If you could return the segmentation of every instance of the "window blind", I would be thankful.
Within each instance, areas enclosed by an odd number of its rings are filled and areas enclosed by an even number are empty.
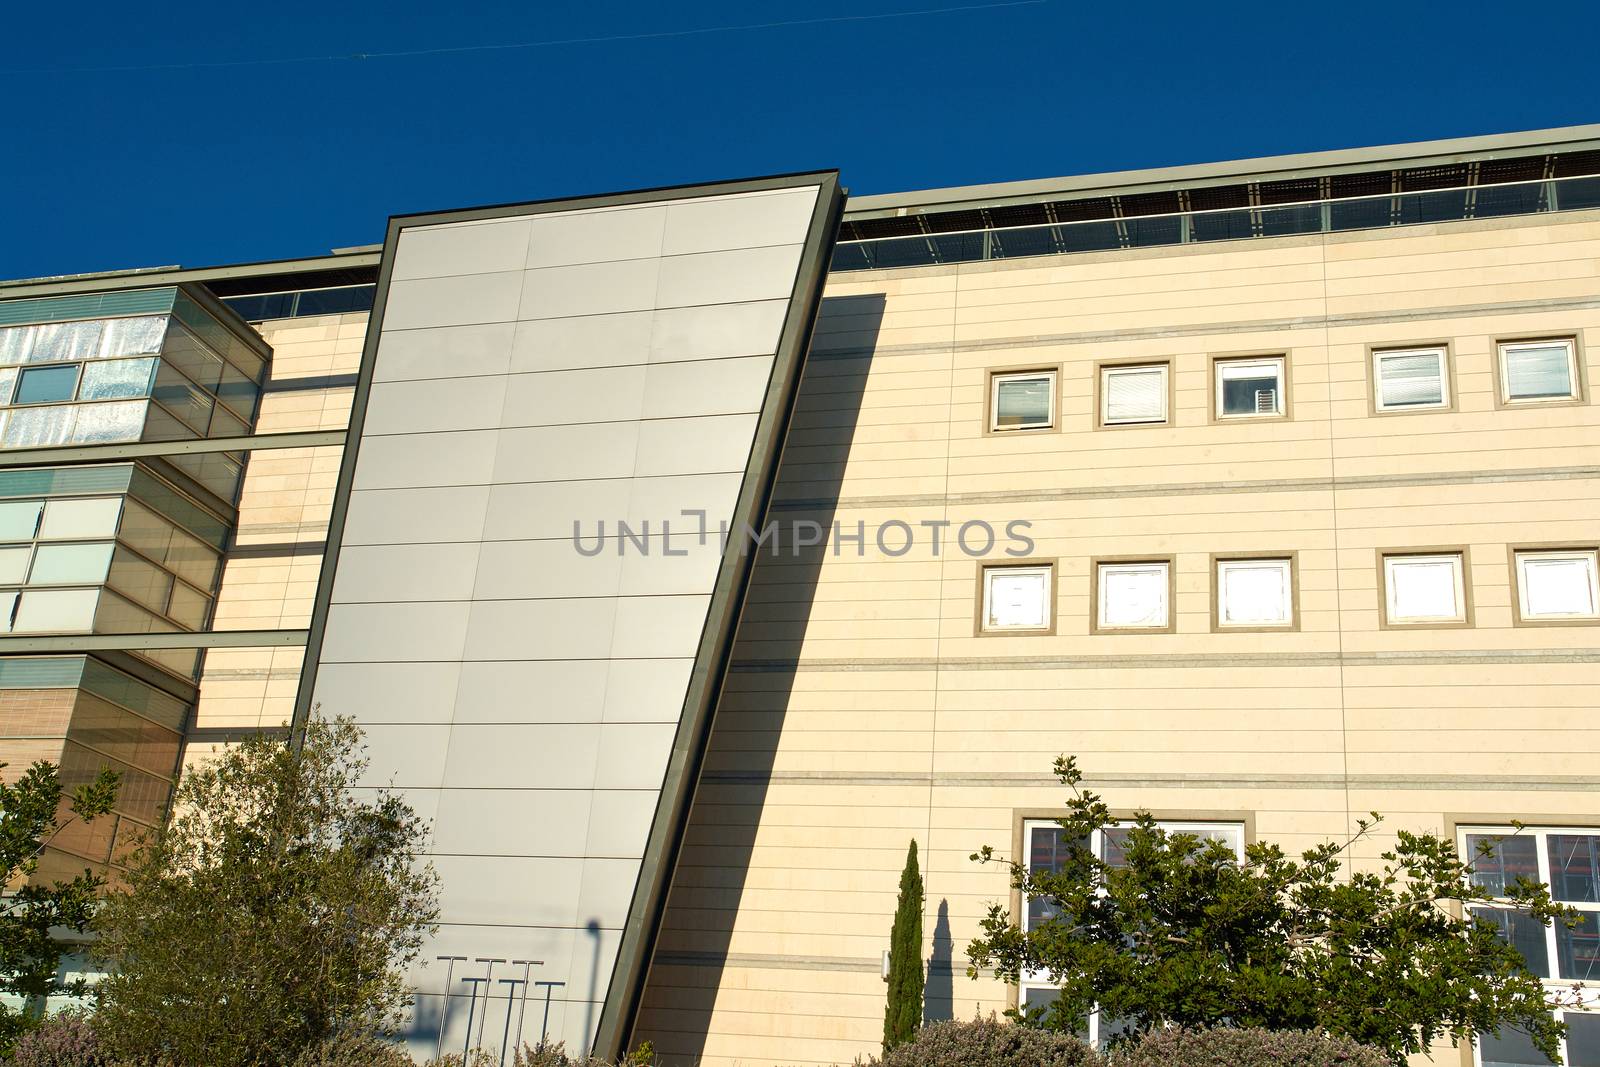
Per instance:
[[[1441,352],[1431,352],[1381,355],[1377,358],[1380,400],[1380,407],[1384,408],[1428,405],[1439,406],[1444,404],[1444,386],[1442,374],[1443,357]]]
[[[1592,618],[1600,614],[1600,600],[1596,587],[1596,554],[1592,552],[1561,552],[1542,554],[1519,554],[1517,559],[1520,570],[1519,583],[1523,618],[1557,617],[1576,618]]]
[[[1163,563],[1102,565],[1099,578],[1100,598],[1100,625],[1108,627],[1162,627],[1167,625],[1168,617],[1167,595],[1168,591],[1167,565]]]
[[[1571,372],[1570,350],[1566,343],[1545,345],[1505,346],[1502,354],[1504,362],[1506,393],[1508,399],[1539,399],[1569,397],[1574,394]]]
[[[1166,404],[1166,367],[1147,367],[1132,369],[1107,369],[1104,380],[1105,406],[1104,418],[1107,423],[1150,422],[1164,420]]]
[[[1048,427],[1052,421],[1051,407],[1053,378],[997,379],[995,385],[995,428]]]

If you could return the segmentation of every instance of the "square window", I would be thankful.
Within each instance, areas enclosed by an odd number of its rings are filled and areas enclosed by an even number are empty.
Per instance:
[[[991,378],[991,430],[998,431],[1052,428],[1055,423],[1056,376],[1054,372],[994,374]]]
[[[1051,625],[1052,566],[993,566],[983,568],[983,631],[988,632],[1047,630]]]
[[[1122,563],[1098,563],[1097,568],[1097,626],[1101,629],[1164,629],[1169,626],[1170,614],[1169,602],[1170,561],[1150,561]]]
[[[1571,550],[1527,550],[1514,553],[1520,615],[1523,621],[1600,620],[1600,569],[1595,548]]]
[[[1440,347],[1421,349],[1374,351],[1372,355],[1376,410],[1383,411],[1444,408],[1449,406],[1448,374],[1445,348]]]
[[[1101,367],[1101,418],[1104,425],[1158,424],[1168,422],[1168,364]]]
[[[30,368],[22,370],[17,386],[14,403],[18,405],[52,403],[72,400],[76,391],[79,369],[77,364]]]
[[[1254,559],[1250,560],[1220,560],[1216,563],[1217,623],[1219,627],[1287,627],[1293,624],[1292,566],[1290,559]]]
[[[1507,403],[1569,400],[1578,398],[1575,341],[1556,340],[1504,343],[1499,345],[1499,351],[1502,400]]]
[[[1390,624],[1466,622],[1463,556],[1459,553],[1438,554],[1386,556],[1384,560],[1387,618]]]
[[[1281,357],[1262,359],[1218,360],[1215,365],[1216,416],[1220,419],[1278,416],[1284,414],[1285,360]]]

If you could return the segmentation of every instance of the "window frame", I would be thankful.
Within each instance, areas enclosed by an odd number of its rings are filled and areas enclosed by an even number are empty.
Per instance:
[[[1379,629],[1435,629],[1468,628],[1474,626],[1474,609],[1472,593],[1470,550],[1464,545],[1382,549],[1377,552],[1377,571],[1379,598]],[[1454,618],[1395,618],[1391,610],[1392,601],[1389,564],[1391,560],[1421,559],[1454,556],[1458,558],[1457,583],[1459,616]]]
[[[1288,352],[1248,353],[1211,355],[1209,389],[1210,394],[1209,419],[1212,423],[1287,420],[1291,417],[1289,388],[1290,361]],[[1224,414],[1222,410],[1223,400],[1222,375],[1224,366],[1259,364],[1276,363],[1278,372],[1277,411],[1270,413],[1256,413]]]
[[[1422,341],[1403,345],[1382,345],[1368,346],[1366,364],[1369,392],[1369,414],[1382,416],[1453,411],[1456,407],[1455,392],[1455,376],[1452,369],[1452,351],[1448,341]],[[1385,406],[1382,401],[1382,376],[1379,369],[1382,358],[1414,354],[1438,353],[1441,379],[1441,402],[1437,404]]]
[[[1009,436],[1059,432],[1061,428],[1061,392],[1063,377],[1061,364],[1045,364],[987,369],[986,386],[984,408],[984,431],[986,436]],[[1049,422],[1045,425],[1004,427],[996,426],[999,410],[999,386],[1005,380],[1047,378],[1050,382]]]
[[[1566,405],[1584,403],[1586,396],[1584,364],[1580,343],[1576,333],[1538,336],[1505,338],[1495,341],[1495,370],[1496,384],[1494,395],[1496,408],[1508,409],[1554,405]],[[1513,399],[1510,395],[1508,367],[1505,358],[1507,349],[1523,346],[1534,347],[1550,346],[1554,344],[1566,344],[1568,354],[1570,392],[1567,396]]]
[[[18,374],[12,390],[12,398],[9,407],[26,408],[34,408],[55,405],[75,405],[82,379],[84,363],[80,361],[61,361],[57,362],[19,365]],[[20,401],[19,396],[23,383],[29,372],[58,370],[71,367],[74,372],[72,388],[66,398],[35,401]]]
[[[1551,542],[1528,544],[1512,544],[1507,546],[1508,563],[1511,579],[1513,624],[1519,626],[1600,626],[1600,611],[1591,616],[1529,616],[1525,609],[1526,594],[1521,560],[1523,556],[1566,554],[1583,554],[1593,560],[1590,570],[1591,589],[1597,605],[1600,609],[1600,546],[1593,543]]]
[[[1211,633],[1267,633],[1298,632],[1301,628],[1301,614],[1298,551],[1270,552],[1212,554],[1210,558],[1210,599]],[[1224,622],[1222,571],[1225,565],[1236,563],[1283,563],[1287,569],[1288,621],[1281,623],[1228,624]]]
[[[1176,555],[1157,553],[1093,557],[1090,561],[1090,634],[1170,634],[1176,632]],[[1147,565],[1163,565],[1167,568],[1166,599],[1166,623],[1162,626],[1135,626],[1103,625],[1101,571],[1104,566]]]
[[[1057,631],[1058,568],[1056,558],[1033,557],[989,563],[980,562],[977,567],[974,625],[974,635],[980,637],[1035,636],[1053,636]],[[1046,582],[1045,603],[1047,621],[1044,627],[989,627],[989,575],[1006,570],[1038,570],[1044,572]]]
[[[1174,368],[1172,359],[1125,358],[1121,359],[1096,361],[1095,366],[1094,388],[1095,424],[1096,429],[1128,429],[1172,426],[1175,402]],[[1113,374],[1160,368],[1164,376],[1164,387],[1162,391],[1162,416],[1159,420],[1111,421],[1107,416],[1107,406],[1109,398],[1108,379]]]

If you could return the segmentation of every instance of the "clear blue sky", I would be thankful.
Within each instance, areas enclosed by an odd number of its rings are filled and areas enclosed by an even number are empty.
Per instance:
[[[883,192],[1600,122],[1600,82],[1595,65],[1600,3],[1171,5],[1059,0],[895,18],[860,17],[973,5],[986,0],[813,0],[812,4],[533,0],[518,4],[350,0],[137,4],[10,4],[0,54],[5,149],[0,151],[0,278],[176,263],[193,266],[299,256],[381,239],[387,215],[835,166],[854,193]],[[666,33],[759,23],[842,18],[850,21],[392,58],[281,63],[263,60]]]

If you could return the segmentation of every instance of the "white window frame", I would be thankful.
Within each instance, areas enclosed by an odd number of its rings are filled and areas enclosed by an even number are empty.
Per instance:
[[[1551,872],[1547,839],[1552,835],[1600,836],[1600,827],[1525,826],[1520,829],[1507,825],[1463,825],[1457,827],[1457,848],[1462,859],[1470,865],[1475,865],[1479,858],[1467,845],[1468,835],[1513,836],[1529,836],[1536,840],[1535,851],[1539,878],[1546,887],[1550,886]],[[1553,975],[1559,970],[1559,948],[1555,925],[1553,922],[1545,931],[1547,958]],[[1592,983],[1580,993],[1581,1014],[1600,1013],[1600,989]],[[1548,991],[1569,993],[1577,979],[1553,977],[1542,980]],[[1581,912],[1600,914],[1600,902],[1561,902]],[[1483,1063],[1478,1042],[1473,1040],[1473,1063],[1478,1067]],[[1563,1062],[1570,1062],[1566,1039],[1559,1044]],[[1557,1017],[1564,1017],[1568,1011],[1556,1011]],[[1510,903],[1506,902],[1503,907],[1516,910]]]
[[[989,430],[994,433],[1006,433],[1054,429],[1057,424],[1057,395],[1059,391],[1058,373],[1053,369],[1045,370],[996,373],[990,375],[989,418]],[[1000,409],[1000,387],[1004,382],[1042,380],[1047,382],[1049,387],[1048,421],[1038,424],[1003,426],[999,425]]]
[[[1581,399],[1576,339],[1559,337],[1540,340],[1506,341],[1497,344],[1498,374],[1501,402],[1508,406],[1534,405],[1544,403],[1561,403]],[[1557,345],[1565,346],[1567,352],[1569,393],[1563,396],[1513,398],[1511,394],[1508,363],[1506,357],[1509,351],[1525,348],[1549,348]]]
[[[1430,345],[1413,348],[1374,349],[1371,354],[1374,411],[1382,412],[1436,411],[1447,409],[1451,406],[1451,388],[1448,350],[1445,346]],[[1439,369],[1440,399],[1437,403],[1421,404],[1384,404],[1384,398],[1382,369],[1383,359],[1421,355],[1435,355]]]
[[[1102,426],[1144,426],[1167,425],[1170,421],[1171,364],[1164,361],[1155,361],[1147,363],[1107,365],[1100,366],[1100,421]],[[1109,415],[1110,383],[1114,377],[1134,373],[1148,373],[1153,370],[1161,372],[1161,386],[1160,390],[1161,410],[1159,418],[1130,418],[1114,419]]]
[[[1258,558],[1228,558],[1215,560],[1216,621],[1218,630],[1290,629],[1295,625],[1294,564],[1292,557],[1266,555]],[[1282,619],[1277,621],[1227,622],[1227,585],[1224,572],[1231,569],[1261,568],[1268,565],[1274,566],[1283,572]]]
[[[1230,420],[1282,417],[1286,411],[1285,400],[1287,369],[1286,359],[1282,356],[1266,357],[1243,357],[1214,360],[1213,385],[1215,396],[1214,410],[1217,420]],[[1224,367],[1270,367],[1275,371],[1277,383],[1274,390],[1274,409],[1268,413],[1258,410],[1242,413],[1224,413]]]
[[[1551,549],[1513,548],[1519,619],[1525,622],[1583,622],[1600,620],[1600,551],[1595,548],[1555,548]],[[1529,600],[1529,587],[1525,566],[1527,562],[1540,559],[1555,559],[1578,560],[1586,563],[1586,579],[1588,584],[1590,601],[1596,607],[1595,611],[1585,614],[1551,613],[1533,612]]]
[[[1217,836],[1233,846],[1237,862],[1243,862],[1245,826],[1244,821],[1225,821],[1162,819],[1156,821],[1158,827],[1170,834],[1183,833],[1201,837]],[[1032,853],[1032,835],[1037,830],[1061,829],[1054,819],[1040,818],[1023,820],[1021,863],[1028,864]],[[1024,1005],[1029,991],[1057,989],[1042,972],[1025,972],[1021,974],[1018,989],[1018,1006]],[[1097,1048],[1100,1043],[1100,1011],[1092,1010],[1088,1020],[1088,1042]],[[1097,829],[1091,836],[1090,847],[1094,855],[1103,859],[1105,855],[1105,833]],[[1019,924],[1024,931],[1031,930],[1031,919],[1025,898],[1019,909]],[[1132,819],[1119,820],[1124,828],[1131,825]]]
[[[1049,632],[1054,618],[1054,566],[1047,564],[998,564],[981,566],[982,603],[981,608],[981,632],[988,633],[1035,634]],[[1043,623],[1037,626],[1001,625],[992,623],[992,578],[1003,575],[1038,574],[1043,577]]]
[[[1097,631],[1119,632],[1130,631],[1158,632],[1171,628],[1173,624],[1172,568],[1174,561],[1162,559],[1124,561],[1100,560],[1095,562],[1096,602],[1094,606]],[[1108,585],[1106,579],[1107,571],[1160,568],[1164,577],[1161,585],[1163,601],[1163,613],[1161,622],[1142,624],[1111,623],[1107,621]]]
[[[1384,602],[1385,622],[1391,626],[1428,626],[1465,624],[1468,616],[1465,553],[1458,551],[1438,552],[1387,552],[1383,554]],[[1393,573],[1395,564],[1412,563],[1430,563],[1452,561],[1454,572],[1456,614],[1449,616],[1403,616],[1398,613],[1395,600],[1396,586]]]

